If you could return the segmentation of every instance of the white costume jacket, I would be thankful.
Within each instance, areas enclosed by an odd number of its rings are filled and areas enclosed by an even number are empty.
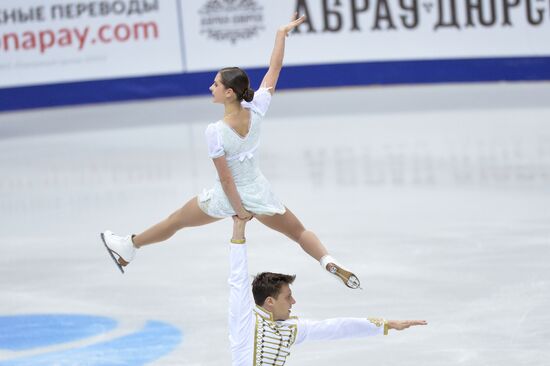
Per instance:
[[[229,325],[229,334],[232,358],[232,366],[259,366],[272,365],[283,366],[290,351],[291,346],[309,340],[326,340],[363,337],[387,334],[387,326],[384,319],[376,318],[337,318],[318,321],[309,321],[293,317],[284,321],[274,321],[272,314],[261,307],[254,304],[248,272],[246,244],[230,244],[230,276],[228,282],[230,286]]]

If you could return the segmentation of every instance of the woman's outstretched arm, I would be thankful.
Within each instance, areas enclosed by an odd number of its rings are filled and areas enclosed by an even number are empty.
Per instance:
[[[272,53],[268,70],[262,81],[261,86],[262,87],[270,88],[270,93],[273,94],[283,65],[285,43],[285,39],[292,30],[305,21],[305,14],[297,19],[297,13],[295,13],[290,23],[280,27],[276,34],[275,44]]]

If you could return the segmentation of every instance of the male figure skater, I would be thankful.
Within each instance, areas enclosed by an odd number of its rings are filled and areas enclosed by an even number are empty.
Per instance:
[[[233,235],[230,246],[230,274],[228,282],[230,286],[229,328],[232,359],[232,366],[245,366],[284,365],[292,345],[311,340],[327,340],[362,337],[388,334],[388,330],[401,330],[414,326],[428,324],[423,320],[386,320],[382,318],[337,318],[318,321],[310,321],[290,316],[292,306],[295,302],[289,285],[293,283],[295,276],[266,272],[260,273],[254,278],[251,292],[247,261],[247,246],[244,233],[246,222],[234,216]],[[253,294],[255,305],[252,300]]]

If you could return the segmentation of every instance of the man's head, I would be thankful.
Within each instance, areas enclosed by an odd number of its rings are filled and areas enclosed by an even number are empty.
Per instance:
[[[274,320],[287,320],[290,316],[290,309],[295,302],[289,285],[293,283],[295,276],[268,272],[264,272],[257,275],[254,279],[252,285],[252,290],[254,298],[256,304],[262,307],[273,314]]]

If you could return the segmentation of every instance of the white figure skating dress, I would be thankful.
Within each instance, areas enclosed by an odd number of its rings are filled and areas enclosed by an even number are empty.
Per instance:
[[[250,124],[248,134],[243,137],[222,120],[209,124],[205,132],[210,158],[217,158],[225,155],[230,170],[245,209],[255,214],[268,215],[285,214],[285,207],[271,190],[270,184],[259,169],[259,153],[261,128],[262,122],[271,100],[271,94],[267,88],[259,88],[254,95],[254,99],[250,102],[241,102],[242,106],[250,110]],[[236,214],[223,189],[218,177],[212,189],[204,190],[198,197],[199,207],[209,216],[217,218],[225,218]]]

